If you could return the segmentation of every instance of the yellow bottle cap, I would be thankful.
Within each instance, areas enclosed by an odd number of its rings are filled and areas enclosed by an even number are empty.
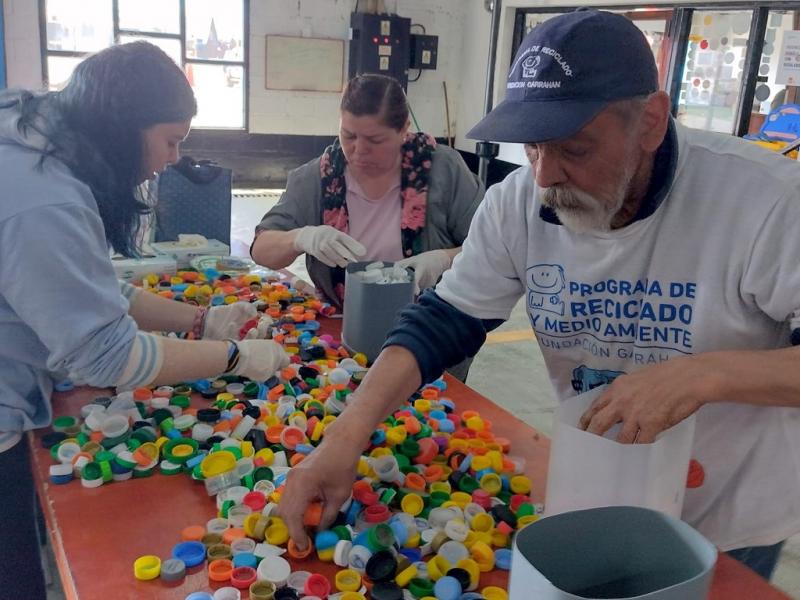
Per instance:
[[[511,478],[510,483],[510,488],[513,493],[518,494],[526,495],[530,493],[532,488],[531,480],[527,477],[522,475],[518,475]]]
[[[490,532],[494,527],[494,520],[491,515],[484,513],[479,513],[473,517],[470,525],[473,530],[477,532]]]
[[[437,481],[439,482],[434,482],[430,484],[430,492],[443,492],[448,494],[452,491],[451,484],[447,481]]]
[[[480,592],[486,600],[508,600],[508,593],[503,589],[499,587],[493,586],[487,586]]]
[[[254,454],[254,448],[252,442],[248,441],[242,441],[240,446],[242,453],[242,457],[252,457]]]
[[[460,560],[456,563],[456,567],[467,571],[470,577],[470,589],[475,589],[479,585],[480,573],[479,565],[471,558],[465,558]]]
[[[335,585],[337,590],[341,592],[356,592],[361,588],[362,582],[361,576],[357,571],[348,568],[337,572],[335,576]]]
[[[404,588],[410,583],[411,579],[415,578],[418,574],[418,570],[416,566],[412,565],[402,571],[396,576],[395,581],[399,586]]]
[[[201,472],[205,478],[213,477],[233,470],[236,466],[237,460],[234,455],[230,452],[223,450],[208,454],[201,463]],[[143,445],[140,449],[145,446]]]
[[[145,555],[136,559],[134,563],[134,574],[137,580],[151,580],[156,578],[160,575],[161,562],[160,557],[153,555]]]
[[[273,545],[278,546],[282,545],[288,542],[289,536],[288,528],[282,519],[278,517],[270,517],[265,532],[265,538],[267,542]]]
[[[269,466],[273,464],[274,460],[274,453],[272,449],[268,448],[263,448],[256,452],[253,459],[261,459],[263,462],[263,466]]]
[[[456,503],[459,507],[463,509],[468,504],[472,502],[472,498],[471,495],[465,492],[457,491],[451,494],[451,500]]]
[[[317,550],[317,555],[318,559],[324,562],[333,562],[334,558],[335,548],[325,548],[327,549]]]
[[[466,419],[466,426],[470,429],[477,431],[482,431],[484,428],[484,424],[483,420],[478,416],[474,416]]]
[[[424,510],[424,502],[421,496],[414,493],[406,494],[401,501],[401,509],[408,514],[415,517],[419,515]]]
[[[488,473],[481,477],[479,484],[481,488],[493,496],[497,495],[502,489],[502,481],[499,475],[495,473]]]
[[[539,519],[539,515],[524,515],[526,516],[519,517],[517,521],[517,528],[519,529],[536,521]]]
[[[486,456],[474,456],[470,466],[473,471],[479,472],[492,467],[492,462],[490,458]]]
[[[427,563],[429,576],[432,581],[436,581],[447,574],[450,569],[449,561],[443,556],[437,554]]]

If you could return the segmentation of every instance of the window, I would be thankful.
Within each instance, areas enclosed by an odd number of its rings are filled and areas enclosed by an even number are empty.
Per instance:
[[[778,67],[781,57],[781,50],[784,46],[784,37],[787,32],[798,29],[798,16],[796,11],[783,10],[772,10],[768,19],[758,71],[757,81],[754,93],[753,112],[751,116],[750,133],[757,132],[770,112],[783,104],[797,102],[797,86],[789,86],[779,75]]]
[[[666,71],[666,47],[663,42],[673,11],[669,9],[634,9],[629,11],[615,10],[611,9],[610,11],[622,14],[631,20],[644,34],[654,54],[658,66],[660,79],[663,87]],[[523,35],[527,35],[534,27],[550,18],[564,14],[569,11],[559,12],[524,12],[524,30]],[[514,49],[514,55],[520,42],[516,42]]]
[[[46,41],[43,62],[44,78],[50,89],[58,89],[65,84],[75,67],[85,56],[114,44],[143,40],[155,44],[184,69],[198,101],[198,113],[193,122],[193,127],[218,128],[244,128],[246,124],[247,65],[247,33],[246,28],[249,0],[81,0],[41,0],[41,8],[45,14],[42,37]]]
[[[675,118],[690,127],[739,135],[757,132],[769,113],[783,103],[798,103],[798,81],[789,81],[779,68],[787,32],[800,30],[800,2],[776,0],[772,2],[749,2],[745,9],[740,2],[723,2],[711,1],[707,4],[678,2],[624,9],[617,5],[594,7],[621,13],[631,19],[645,34],[656,58],[662,88],[670,93]],[[568,12],[577,7],[567,5],[562,7],[517,9],[512,50],[516,51],[524,35],[537,24],[555,15]]]
[[[733,133],[735,128],[735,118],[743,81],[743,72],[753,11],[698,11],[693,12],[687,52],[683,71],[682,86],[678,104],[678,120],[690,127],[725,133]]]
[[[6,86],[5,57],[4,23],[3,10],[3,2],[0,0],[0,89],[4,89]]]

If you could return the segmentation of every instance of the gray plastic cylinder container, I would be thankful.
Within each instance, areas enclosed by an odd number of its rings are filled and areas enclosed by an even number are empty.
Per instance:
[[[391,329],[400,310],[413,301],[414,286],[413,279],[413,271],[409,270],[412,279],[407,283],[381,284],[364,282],[358,277],[350,275],[365,270],[366,266],[376,261],[350,263],[346,268],[342,342],[349,351],[364,353],[370,362],[374,361],[380,352],[387,335]],[[384,267],[391,267],[393,263],[384,261]]]
[[[515,537],[510,579],[510,600],[576,600],[580,599],[659,600],[706,600],[718,551],[708,540],[686,523],[665,514],[644,508],[624,506],[613,506],[564,513],[544,518],[525,527]]]

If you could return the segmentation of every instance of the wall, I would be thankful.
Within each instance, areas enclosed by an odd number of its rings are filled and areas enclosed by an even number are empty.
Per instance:
[[[465,133],[483,117],[484,95],[488,62],[489,41],[491,28],[491,15],[484,7],[484,0],[462,0],[464,15],[462,46],[459,51],[462,55],[463,65],[460,75],[461,93],[457,107],[457,117],[458,127],[455,145],[458,149],[469,152],[475,152],[475,140],[466,140]],[[499,77],[504,78],[504,73]]]
[[[264,89],[265,53],[266,34],[275,34],[342,39],[348,39],[350,14],[355,6],[355,0],[251,0],[250,43],[251,72],[250,77],[250,131],[254,133],[269,133],[315,135],[335,134],[338,130],[338,106],[340,93],[278,91]],[[461,70],[462,25],[464,14],[460,0],[399,0],[386,2],[386,8],[412,20],[425,26],[428,35],[439,35],[438,67],[432,71],[423,71],[419,81],[409,83],[408,93],[412,108],[422,129],[437,136],[447,136],[442,82],[447,81],[452,130],[457,124],[457,104],[460,94],[458,74]],[[420,28],[412,28],[414,32],[421,33]],[[348,50],[345,46],[345,63]]]
[[[4,28],[5,34],[6,74],[8,87],[19,87],[33,89],[38,89],[42,86],[42,82],[38,12],[38,0],[3,0]]]
[[[455,136],[457,149],[474,152],[474,141],[466,139],[463,134],[482,117],[491,18],[482,0],[385,0],[387,8],[424,25],[428,34],[439,35],[439,63],[436,71],[423,71],[420,81],[409,83],[409,98],[421,128],[439,137],[447,135],[442,88],[442,80],[447,82],[451,121],[451,134]],[[264,89],[265,35],[274,33],[347,39],[350,15],[356,0],[250,0],[250,133],[325,136],[335,135],[339,94],[269,91]],[[41,87],[41,62],[39,46],[38,5],[37,0],[4,0],[6,24],[7,85],[36,88]],[[496,65],[494,104],[504,97],[506,69],[510,63],[515,10],[519,7],[562,6],[570,4],[562,0],[503,0]],[[502,143],[499,159],[522,164],[525,158],[520,145]],[[585,0],[572,5],[603,5],[610,1]],[[641,5],[636,0],[613,0],[614,5]]]
[[[250,133],[261,133],[305,135],[331,135],[337,132],[339,93],[324,93],[269,91],[264,89],[265,35],[274,34],[348,39],[350,14],[355,5],[355,0],[250,0]],[[465,12],[461,0],[386,0],[388,9],[423,25],[429,35],[439,35],[439,53],[437,70],[423,71],[419,81],[409,83],[409,98],[421,129],[438,136],[447,136],[442,82],[447,81],[452,133],[458,130],[458,105],[461,94],[459,74],[462,70],[462,32]],[[42,85],[37,0],[4,0],[5,27],[9,86],[39,89]]]

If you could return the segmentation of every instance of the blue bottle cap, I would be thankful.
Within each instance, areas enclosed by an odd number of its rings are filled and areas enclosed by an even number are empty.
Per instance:
[[[511,566],[512,554],[512,550],[503,548],[495,550],[495,566],[500,569],[505,570],[509,570]]]
[[[421,551],[416,548],[404,548],[400,550],[400,554],[406,557],[412,563],[416,562],[421,561],[422,557]]]
[[[315,547],[319,550],[323,550],[335,547],[341,538],[333,531],[327,529],[316,534],[315,539]]]
[[[462,594],[462,590],[460,582],[456,578],[449,576],[442,576],[434,585],[434,593],[437,599],[438,600],[459,600]]]
[[[194,541],[187,541],[177,544],[173,549],[172,556],[183,561],[188,569],[200,564],[206,559],[206,550],[205,545],[200,542]]]
[[[235,568],[242,567],[249,567],[256,568],[258,564],[258,558],[252,553],[247,552],[243,552],[233,556],[232,563]]]

